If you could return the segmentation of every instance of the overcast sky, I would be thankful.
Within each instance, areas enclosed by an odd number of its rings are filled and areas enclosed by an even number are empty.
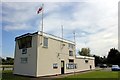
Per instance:
[[[0,20],[0,22],[2,25],[2,29],[0,28],[2,32],[2,56],[4,57],[9,56],[13,57],[14,56],[15,38],[16,37],[29,32],[35,32],[40,30],[41,28],[41,13],[37,15],[37,11],[40,6],[41,8],[41,4],[44,3],[44,32],[45,32],[61,37],[61,25],[63,25],[63,29],[64,29],[63,33],[64,38],[73,41],[73,31],[77,32],[76,33],[76,40],[77,46],[76,44],[77,50],[78,50],[84,47],[89,47],[91,51],[91,55],[92,54],[103,56],[106,56],[110,48],[118,48],[118,1],[116,0],[84,0],[73,2],[69,2],[69,0],[66,0],[66,2],[18,2],[3,2],[0,6],[2,6],[2,12],[0,12],[1,15],[2,13],[2,20]]]

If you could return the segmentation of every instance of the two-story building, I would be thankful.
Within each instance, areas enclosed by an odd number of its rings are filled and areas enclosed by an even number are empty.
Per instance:
[[[71,41],[67,40],[64,39],[50,34],[40,32],[36,32],[34,33],[30,33],[22,35],[23,36],[16,37],[15,41],[16,41],[15,49],[15,53],[14,70],[14,74],[30,76],[38,77],[41,76],[55,75],[60,74],[70,73],[82,71],[93,69],[95,69],[94,63],[94,59],[93,57],[77,56],[76,57],[76,52],[75,43]]]

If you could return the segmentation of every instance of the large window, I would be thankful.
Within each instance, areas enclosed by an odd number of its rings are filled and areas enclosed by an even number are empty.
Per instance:
[[[21,63],[27,63],[28,62],[28,58],[21,58]]]
[[[18,41],[19,49],[28,48],[32,47],[32,36],[29,36],[25,37],[18,39]]]
[[[44,37],[43,47],[44,45],[44,47],[48,47],[48,38]]]
[[[69,69],[77,69],[77,64],[73,63],[68,63],[67,65],[66,63],[66,68]]]
[[[70,50],[69,52],[69,56],[73,56],[73,51]]]

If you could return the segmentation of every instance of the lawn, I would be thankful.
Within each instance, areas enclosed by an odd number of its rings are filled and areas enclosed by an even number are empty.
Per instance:
[[[54,79],[57,80],[118,80],[118,72],[108,71],[94,71],[90,72],[87,72],[73,75],[61,78]],[[7,71],[3,71],[2,76],[2,80],[32,80],[33,78],[21,76],[13,75],[11,70],[5,70]],[[37,78],[37,80],[41,79],[40,80],[42,79],[39,78]],[[119,74],[120,76],[120,73]]]
[[[14,72],[10,70],[6,70],[2,72],[2,80],[30,80],[30,78],[28,77],[19,76],[11,74]]]
[[[119,72],[109,71],[93,71],[91,72],[84,73],[80,74],[77,74],[69,76],[63,78],[57,79],[55,80],[62,80],[60,79],[65,80],[118,80],[118,75],[120,76],[120,74]],[[120,80],[120,79],[119,78],[119,80]],[[118,74],[118,73],[119,73],[119,74]]]

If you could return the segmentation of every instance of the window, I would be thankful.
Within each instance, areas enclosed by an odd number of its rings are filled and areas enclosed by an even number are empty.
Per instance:
[[[68,46],[69,48],[73,49],[74,47],[74,45],[69,43]]]
[[[69,63],[74,63],[74,60],[73,59],[69,59]]]
[[[58,68],[58,64],[56,63],[53,64],[53,69],[57,69]]]
[[[44,45],[44,47],[48,47],[48,38],[44,37],[43,47]]]
[[[27,63],[28,62],[28,58],[21,58],[21,63]]]
[[[27,48],[23,48],[22,50],[22,54],[27,54]]]
[[[85,60],[85,63],[88,63],[88,60]]]
[[[32,47],[32,36],[29,36],[25,37],[18,39],[18,41],[19,49],[28,48]]]
[[[69,56],[73,56],[73,51],[69,51]]]
[[[77,69],[77,64],[73,63],[68,63],[67,65],[66,63],[66,68],[69,69]]]
[[[69,59],[69,63],[67,65],[66,63],[66,68],[69,69],[76,69],[77,68],[77,64],[74,63],[74,59]]]

